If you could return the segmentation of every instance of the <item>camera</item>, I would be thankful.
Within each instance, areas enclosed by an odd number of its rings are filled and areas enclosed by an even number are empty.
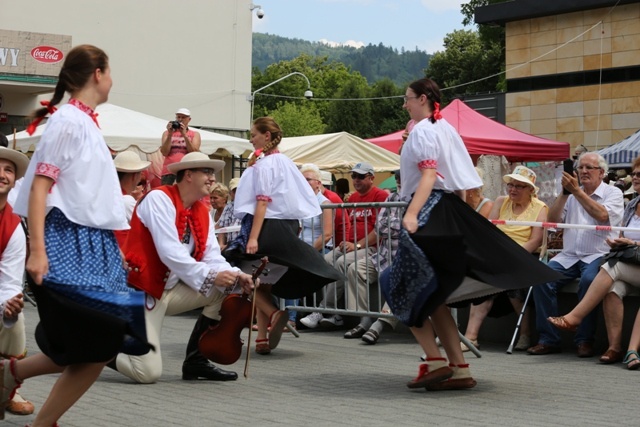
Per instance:
[[[263,9],[259,8],[256,12],[256,16],[260,19],[262,19],[264,17],[265,13]]]
[[[172,121],[171,124],[172,129],[177,130],[181,128],[181,122],[176,120],[177,121]]]

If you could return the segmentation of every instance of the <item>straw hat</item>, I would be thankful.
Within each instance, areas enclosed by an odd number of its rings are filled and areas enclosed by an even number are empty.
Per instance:
[[[168,165],[167,168],[171,173],[176,173],[181,170],[189,169],[206,168],[213,169],[216,173],[222,170],[225,165],[225,161],[210,159],[206,154],[199,152],[191,152],[187,154],[178,162]]]
[[[237,178],[232,178],[229,183],[229,191],[231,191],[237,188],[240,181],[240,178],[235,177]]]
[[[529,185],[533,187],[536,194],[539,189],[535,184],[537,176],[534,171],[524,166],[517,166],[512,173],[503,176],[503,181],[508,184],[512,179]]]
[[[146,169],[151,165],[151,161],[142,161],[139,156],[135,153],[131,151],[123,151],[118,154],[114,159],[114,164],[118,172],[134,173],[142,171]]]
[[[29,158],[25,155],[15,150],[14,150],[0,146],[0,158],[5,159],[14,163],[16,168],[15,175],[15,179],[17,180],[23,177],[25,173],[29,163]]]

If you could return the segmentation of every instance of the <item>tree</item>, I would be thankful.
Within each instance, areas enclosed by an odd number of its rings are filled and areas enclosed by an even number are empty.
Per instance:
[[[327,125],[324,124],[317,108],[313,101],[308,101],[304,104],[287,102],[277,104],[277,108],[270,113],[274,119],[282,128],[285,137],[289,137],[310,135],[323,134]]]
[[[465,94],[497,90],[500,76],[493,76],[500,71],[504,65],[503,50],[501,46],[494,43],[487,45],[482,42],[477,32],[466,30],[458,30],[446,35],[444,42],[445,51],[436,52],[432,57],[426,71],[427,76],[435,80],[443,90],[447,100]]]
[[[404,95],[404,88],[399,88],[389,79],[385,79],[375,83],[371,89],[371,97],[374,98],[371,103],[371,133],[363,137],[374,137],[388,134],[404,128],[406,122],[409,118],[407,113],[402,108],[402,100],[401,96]],[[381,99],[374,99],[377,98],[388,98],[389,97],[398,96],[397,98]]]
[[[327,124],[327,132],[347,132],[363,138],[371,134],[371,101],[366,100],[360,101],[356,99],[367,98],[369,89],[365,79],[358,74],[351,77],[345,84],[341,86],[337,94],[337,98],[344,99],[343,101],[334,101],[330,103],[326,120]]]

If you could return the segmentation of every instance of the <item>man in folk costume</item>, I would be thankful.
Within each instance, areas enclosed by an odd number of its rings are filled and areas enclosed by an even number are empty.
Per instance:
[[[209,194],[209,189],[215,182],[215,174],[225,166],[223,161],[210,159],[204,153],[195,152],[186,154],[180,161],[169,166],[170,171],[178,176],[175,185],[160,186],[146,194],[137,204],[130,222],[131,229],[124,247],[124,251],[129,273],[128,282],[135,287],[146,292],[146,323],[148,340],[156,349],[143,356],[129,356],[121,353],[110,366],[139,383],[153,383],[161,376],[162,363],[159,339],[164,316],[178,314],[203,307],[187,345],[186,358],[182,366],[183,379],[188,380],[204,379],[218,381],[237,380],[237,373],[220,369],[207,360],[198,349],[198,341],[203,332],[218,322],[220,305],[226,293],[242,290],[249,293],[253,287],[252,276],[242,273],[239,269],[231,267],[221,255],[212,220],[206,207],[200,199]]]
[[[127,221],[130,222],[132,217],[134,208],[136,204],[136,200],[131,194],[140,180],[142,171],[146,170],[152,163],[148,161],[142,161],[138,155],[131,151],[123,151],[114,157],[114,163],[118,176],[123,197]],[[130,230],[116,230],[114,233],[121,249],[123,248]]]
[[[26,354],[26,339],[23,309],[23,298],[22,289],[26,255],[26,238],[19,216],[13,213],[12,207],[7,201],[9,191],[15,186],[15,181],[23,176],[29,162],[28,158],[23,154],[11,149],[0,147],[0,314],[0,358],[23,358]],[[24,399],[16,392],[6,408],[8,412],[18,415],[28,415],[34,413],[34,405]]]

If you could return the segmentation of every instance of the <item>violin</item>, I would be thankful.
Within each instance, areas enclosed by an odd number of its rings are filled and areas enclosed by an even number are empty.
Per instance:
[[[248,294],[231,294],[225,297],[221,305],[219,323],[210,327],[200,337],[198,347],[203,356],[215,363],[226,365],[233,364],[240,358],[243,342],[240,336],[243,329],[251,327],[253,317],[255,294],[252,299]],[[257,277],[262,273],[268,262],[268,257],[263,257],[260,264],[251,276],[255,285]]]

